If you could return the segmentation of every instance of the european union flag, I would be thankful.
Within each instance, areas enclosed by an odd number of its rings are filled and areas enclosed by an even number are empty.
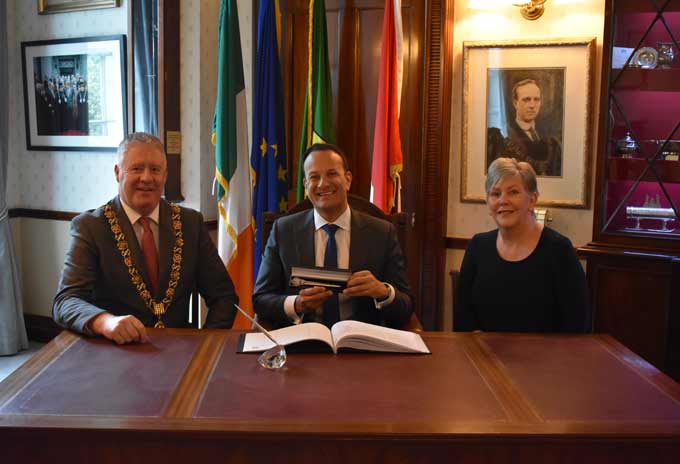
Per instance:
[[[275,0],[262,0],[259,4],[257,53],[256,64],[253,121],[253,139],[251,155],[251,164],[254,184],[253,199],[253,215],[256,225],[254,256],[254,274],[257,278],[263,250],[266,244],[262,243],[263,239],[262,214],[266,211],[279,213],[287,210],[287,163],[284,134],[282,84],[278,47],[276,20],[277,14]]]

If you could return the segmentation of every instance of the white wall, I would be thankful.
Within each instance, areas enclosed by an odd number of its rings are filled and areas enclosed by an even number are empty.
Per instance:
[[[10,78],[10,89],[16,89],[10,95],[9,108],[11,116],[9,123],[8,207],[69,211],[79,211],[96,207],[110,199],[118,191],[113,175],[114,153],[41,151],[28,151],[26,147],[21,55],[21,42],[29,41],[104,35],[127,34],[127,1],[123,0],[119,8],[104,9],[81,12],[46,15],[38,15],[36,1],[8,0],[8,35]]]
[[[182,192],[185,197],[185,205],[202,211],[206,219],[215,219],[217,215],[216,200],[212,193],[212,187],[215,171],[215,149],[211,142],[212,125],[216,95],[217,79],[217,41],[219,10],[220,4],[219,0],[197,0],[192,2],[181,2],[180,17],[181,29],[180,33],[181,101],[182,152]],[[249,0],[237,0],[238,7],[246,91],[248,96],[248,122],[252,117],[252,83],[253,49],[252,22],[257,20],[253,15],[253,2]]]
[[[9,122],[8,207],[66,211],[80,211],[97,207],[116,194],[117,186],[113,173],[115,153],[85,152],[31,151],[26,149],[21,54],[21,42],[28,41],[119,34],[127,34],[127,0],[122,0],[119,8],[49,15],[38,15],[36,1],[8,0],[8,31],[10,86],[9,110],[11,115]],[[20,264],[23,287],[24,309],[26,313],[51,316],[51,302],[56,290],[68,240],[69,222],[18,218],[11,221]]]
[[[10,104],[8,187],[8,207],[77,212],[98,207],[117,193],[117,185],[113,175],[114,153],[26,151],[20,47],[22,41],[118,34],[127,34],[127,0],[122,0],[119,8],[38,16],[35,0],[8,0],[8,21],[10,77]],[[193,0],[181,2],[180,33],[182,163],[181,182],[186,205],[202,211],[207,219],[216,218],[216,208],[211,189],[215,166],[214,153],[210,140],[216,90],[217,49],[216,45],[219,0]],[[11,222],[21,269],[25,313],[51,316],[51,303],[56,290],[69,238],[69,222],[21,218],[14,218]],[[251,0],[238,0],[247,91],[251,90],[253,6]]]
[[[495,224],[488,215],[485,204],[460,202],[462,131],[463,42],[483,40],[494,41],[529,40],[596,37],[595,71],[592,97],[590,170],[591,176],[591,199],[587,209],[550,208],[554,220],[549,226],[568,237],[576,247],[591,241],[593,221],[592,200],[594,189],[592,179],[595,170],[596,140],[599,106],[599,86],[601,71],[602,43],[604,27],[604,10],[605,0],[586,0],[581,3],[558,5],[547,1],[544,15],[536,21],[529,21],[522,18],[517,8],[512,6],[502,7],[491,12],[469,9],[467,1],[456,1],[454,17],[454,42],[452,115],[447,227],[447,236],[468,238],[477,233],[495,228]],[[447,250],[444,301],[446,312],[445,327],[451,327],[451,290],[448,270],[459,269],[463,254],[463,250]]]

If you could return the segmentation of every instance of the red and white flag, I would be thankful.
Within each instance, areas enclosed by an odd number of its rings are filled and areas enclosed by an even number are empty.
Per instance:
[[[372,164],[371,185],[371,201],[388,214],[396,204],[397,212],[401,212],[401,186],[399,173],[403,170],[403,158],[399,128],[399,118],[403,69],[403,37],[401,11],[401,0],[386,0],[382,37],[381,57]]]

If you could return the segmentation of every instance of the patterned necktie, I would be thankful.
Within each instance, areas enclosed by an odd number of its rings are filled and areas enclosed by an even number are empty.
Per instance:
[[[535,129],[534,128],[530,128],[530,132],[532,140],[533,141],[539,141],[540,139]]]
[[[142,246],[142,253],[144,257],[145,265],[150,281],[152,294],[155,295],[158,289],[159,272],[158,267],[158,253],[155,244],[153,233],[150,227],[149,218],[147,217],[140,217],[139,220],[143,227]]]
[[[324,258],[324,268],[338,268],[337,250],[337,246],[335,238],[335,234],[339,227],[334,224],[325,224],[323,228],[327,235],[328,239],[326,246]],[[337,293],[333,293],[324,303],[323,310],[323,323],[330,328],[334,323],[340,321],[339,310],[339,303]]]

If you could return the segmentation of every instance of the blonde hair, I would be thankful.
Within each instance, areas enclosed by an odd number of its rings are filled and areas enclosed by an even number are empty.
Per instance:
[[[504,178],[510,176],[519,175],[526,190],[530,193],[534,193],[538,194],[536,174],[533,168],[529,163],[518,161],[514,158],[501,157],[494,160],[489,166],[485,183],[485,189],[487,196],[492,187]]]

